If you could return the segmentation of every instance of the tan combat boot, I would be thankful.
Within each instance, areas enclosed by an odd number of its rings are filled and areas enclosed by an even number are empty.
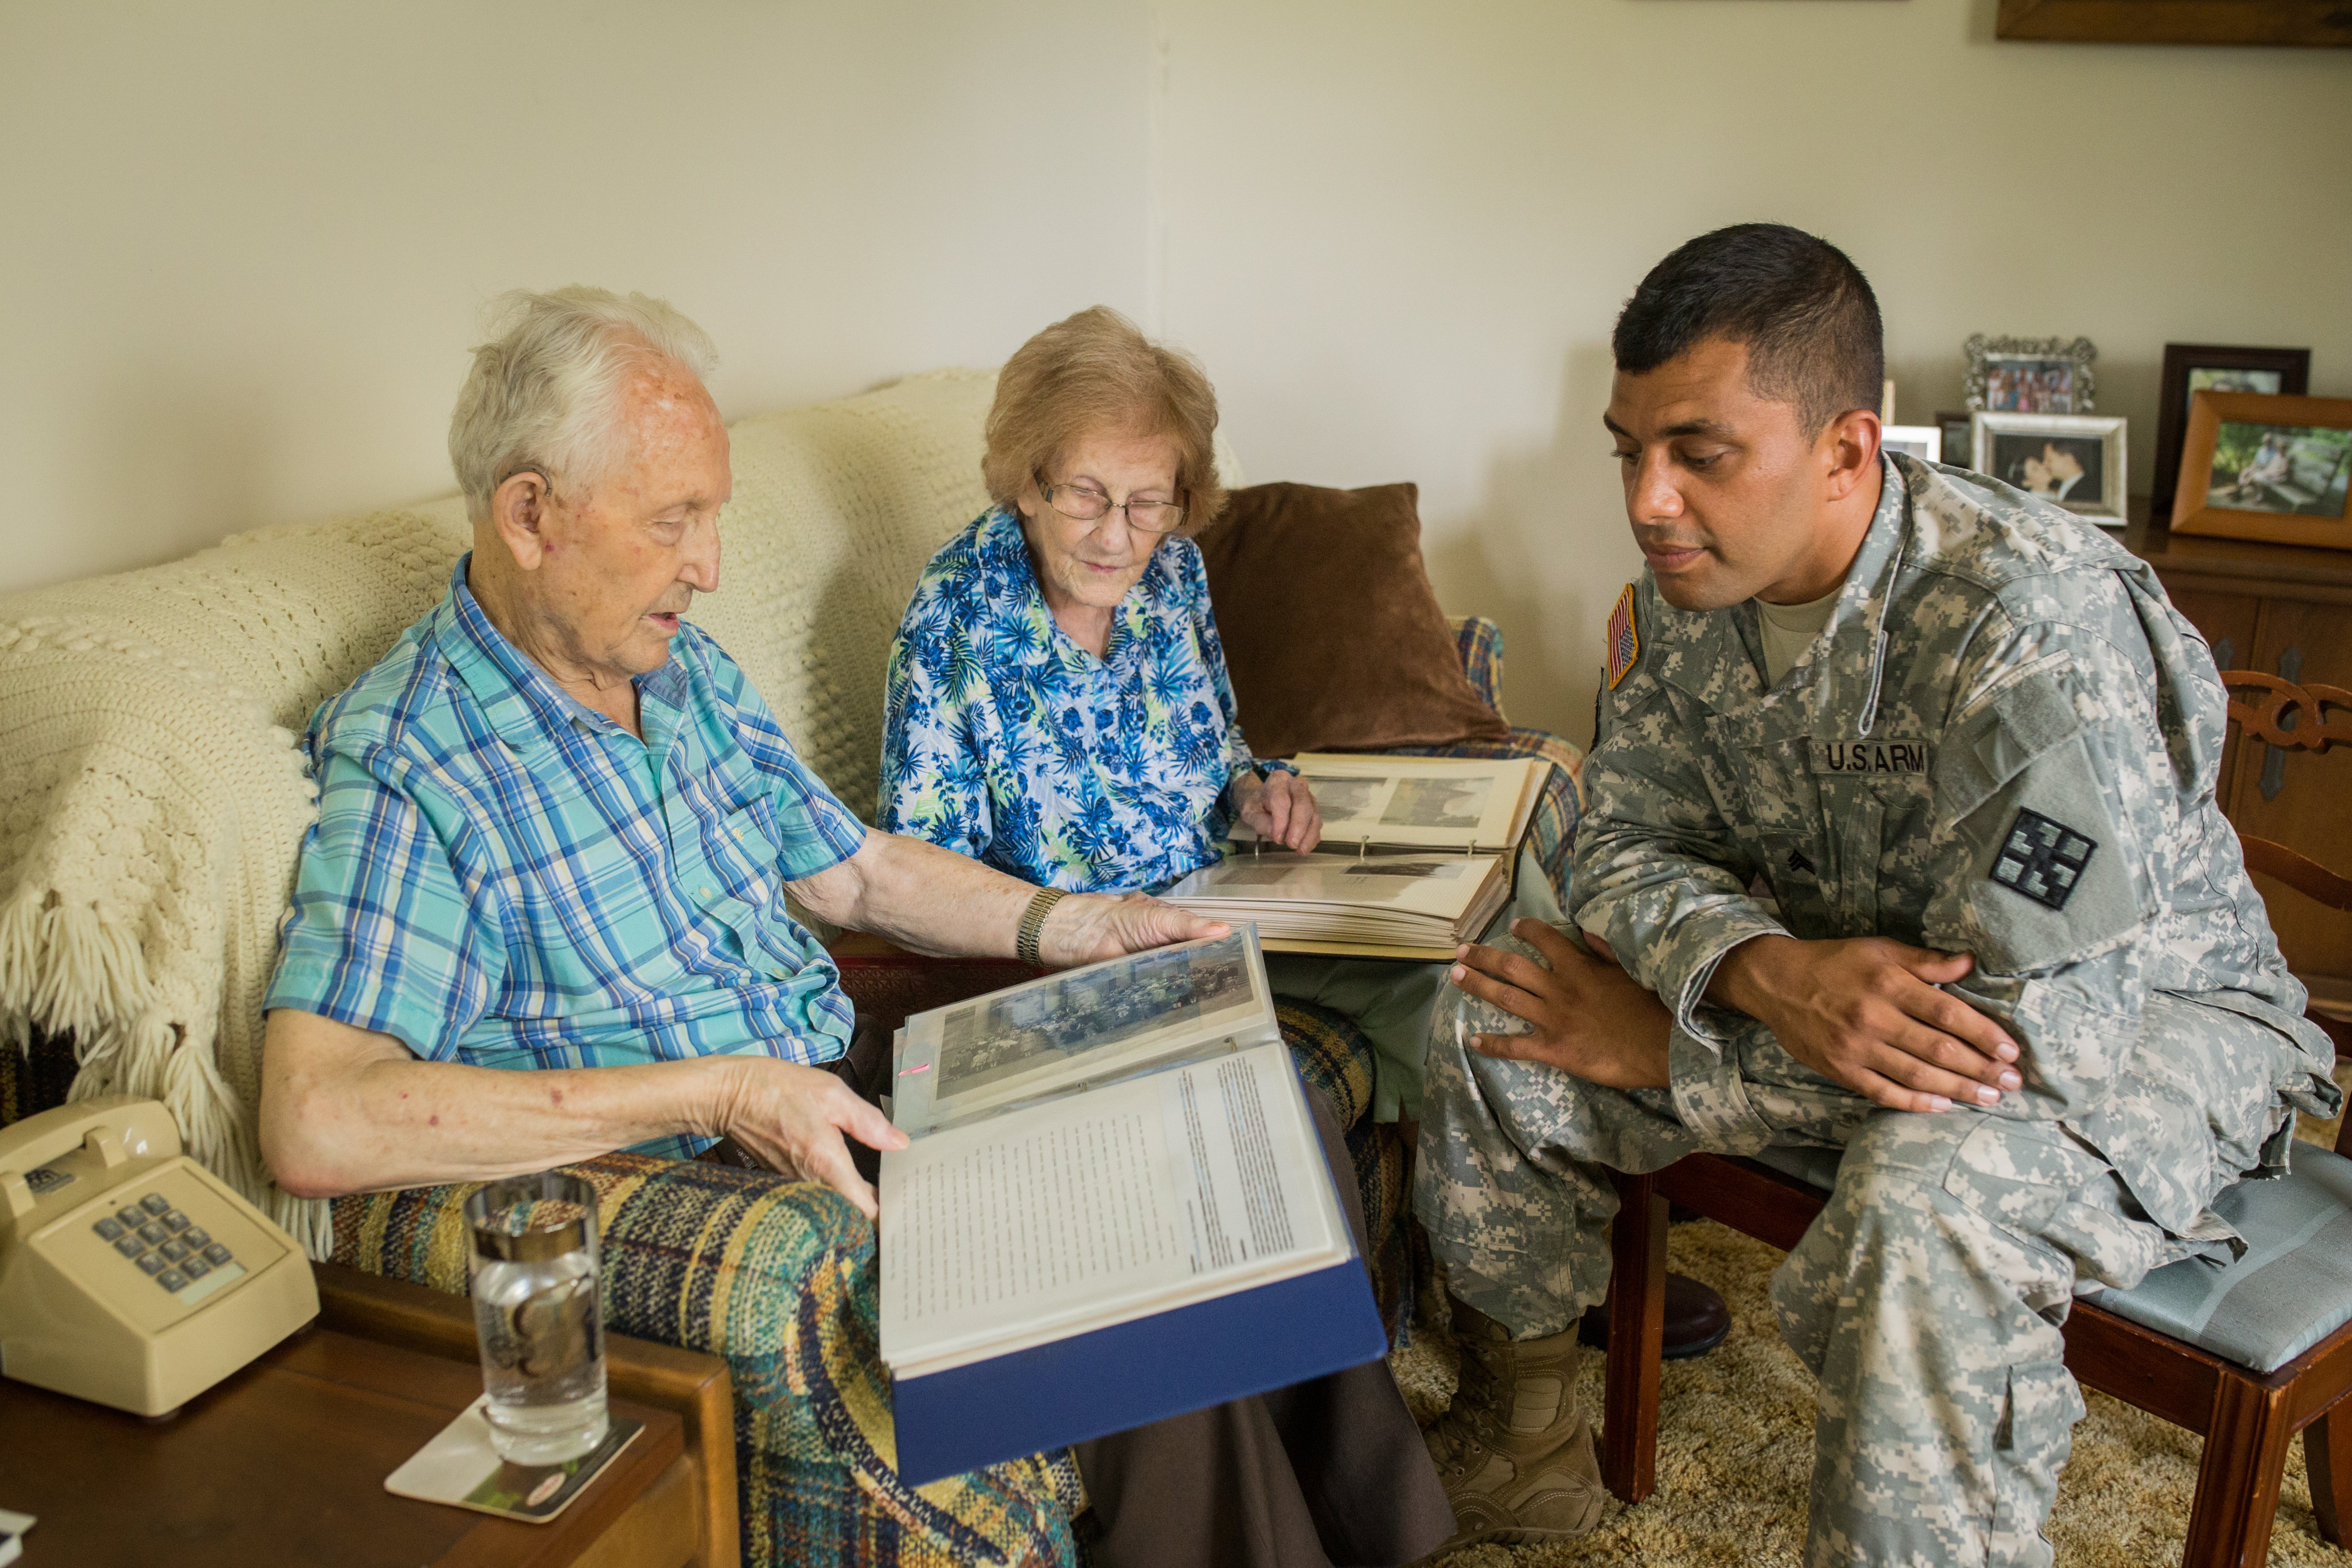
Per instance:
[[[1457,1300],[1452,1301],[1453,1329],[1461,1351],[1460,1383],[1451,1407],[1425,1436],[1455,1515],[1458,1530],[1442,1552],[1476,1543],[1532,1544],[1586,1533],[1599,1522],[1605,1502],[1591,1431],[1577,1394],[1578,1333],[1575,1327],[1550,1337],[1513,1342],[1502,1326]]]

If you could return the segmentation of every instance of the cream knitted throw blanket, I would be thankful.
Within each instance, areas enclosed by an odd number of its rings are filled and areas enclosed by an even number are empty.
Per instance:
[[[317,704],[350,683],[438,599],[470,533],[456,500],[248,533],[168,566],[0,597],[0,1037],[71,1031],[81,1063],[73,1095],[124,1092],[163,1100],[193,1152],[324,1257],[329,1240],[325,1204],[294,1199],[271,1184],[257,1152],[262,999],[276,955],[276,932],[314,802],[294,739]],[[986,505],[977,467],[993,373],[941,372],[856,398],[747,420],[733,428],[734,497],[722,521],[722,591],[698,605],[695,616],[740,660],[812,765],[852,808],[870,816],[876,795],[885,663],[898,617],[928,556]]]

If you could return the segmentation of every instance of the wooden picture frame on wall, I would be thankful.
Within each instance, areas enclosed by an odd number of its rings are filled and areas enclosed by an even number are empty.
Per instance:
[[[2336,0],[2000,0],[1995,26],[1996,38],[2011,40],[2293,47],[2352,47],[2352,8]]]
[[[2200,390],[2264,393],[2301,396],[2307,392],[2311,350],[2224,345],[2166,344],[2160,386],[2151,502],[2152,516],[2159,521],[2168,518],[2173,504],[2191,395]],[[2219,380],[2239,384],[2210,384]]]
[[[2173,507],[2171,531],[2352,550],[2352,399],[2201,391],[2193,395]]]

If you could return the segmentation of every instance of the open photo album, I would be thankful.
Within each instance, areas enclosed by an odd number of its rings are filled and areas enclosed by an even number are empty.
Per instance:
[[[880,1351],[893,1378],[899,1472],[916,1483],[1318,1376],[1384,1354],[1385,1337],[1297,1069],[1280,1035],[1255,931],[1244,925],[1226,937],[1129,955],[911,1016],[897,1039],[891,1113],[913,1142],[880,1157]]]
[[[1459,943],[1475,941],[1511,896],[1511,858],[1506,855],[1253,851],[1238,849],[1224,859],[1186,877],[1162,895],[1166,900],[1210,919],[1255,922],[1268,951],[1307,952],[1447,962]]]
[[[1291,761],[1317,797],[1326,846],[1370,848],[1441,848],[1496,854],[1507,858],[1524,835],[1552,764],[1542,758],[1456,759],[1366,754],[1302,752]],[[1237,843],[1255,837],[1245,825],[1236,825],[1231,834]]]

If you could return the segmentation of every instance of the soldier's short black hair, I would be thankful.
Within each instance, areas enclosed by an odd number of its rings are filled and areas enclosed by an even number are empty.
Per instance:
[[[1686,242],[1653,268],[1622,310],[1612,342],[1618,371],[1644,374],[1712,338],[1747,344],[1750,388],[1759,396],[1793,405],[1801,431],[1815,436],[1831,419],[1852,409],[1879,410],[1885,365],[1882,321],[1871,287],[1850,258],[1826,241],[1785,225],[1755,223],[1723,227]]]

